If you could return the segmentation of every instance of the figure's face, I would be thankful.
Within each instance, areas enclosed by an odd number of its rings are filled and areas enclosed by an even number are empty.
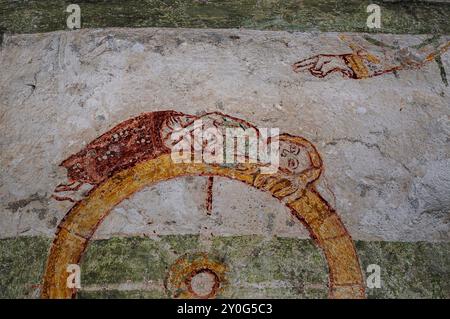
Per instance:
[[[280,167],[285,170],[291,174],[298,174],[305,170],[309,168],[311,164],[309,159],[308,154],[306,149],[298,145],[281,141],[280,144]]]

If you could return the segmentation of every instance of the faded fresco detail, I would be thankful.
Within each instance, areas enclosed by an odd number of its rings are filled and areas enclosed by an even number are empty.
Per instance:
[[[309,58],[296,62],[293,66],[294,72],[301,72],[307,70],[314,76],[319,78],[323,78],[332,73],[340,73],[342,76],[353,79],[362,79],[381,75],[407,69],[419,69],[431,61],[437,59],[450,48],[450,42],[447,38],[435,37],[428,39],[412,48],[401,48],[397,46],[387,45],[378,41],[373,41],[370,43],[366,40],[365,46],[350,40],[343,36],[340,36],[341,40],[348,43],[353,53],[339,54],[319,54]],[[379,54],[370,52],[364,47],[370,45],[379,51]]]
[[[311,236],[323,250],[328,262],[330,297],[337,298],[364,298],[364,284],[356,252],[351,238],[335,211],[314,187],[314,182],[321,176],[323,165],[319,154],[311,143],[301,137],[284,134],[278,136],[281,160],[277,173],[265,175],[261,170],[265,163],[207,164],[203,162],[185,163],[174,163],[169,155],[173,141],[169,137],[178,123],[180,129],[194,130],[195,120],[202,119],[203,125],[218,128],[241,127],[245,128],[254,127],[259,134],[258,129],[245,121],[216,112],[197,117],[172,111],[161,112],[147,113],[121,123],[89,144],[82,150],[62,162],[68,173],[68,184],[59,184],[54,192],[77,191],[84,182],[94,186],[86,195],[85,199],[79,201],[68,212],[59,226],[48,260],[42,295],[47,298],[57,298],[75,296],[76,290],[66,288],[65,272],[68,264],[78,262],[96,229],[112,208],[130,195],[148,185],[161,181],[187,175],[220,176],[238,180],[256,188],[269,193],[287,206],[295,217],[309,229]],[[219,267],[202,259],[191,261],[191,271],[214,277],[210,294],[194,293],[191,284],[187,284],[181,297],[214,297],[217,291],[223,283],[224,274],[215,269]],[[175,270],[181,274],[171,276],[176,281],[172,285],[178,286],[192,278],[176,279],[188,270]],[[71,197],[55,195],[55,199],[75,201]],[[208,198],[214,198],[208,188]],[[198,152],[194,146],[192,157]],[[190,262],[185,260],[179,262],[185,264]],[[236,156],[246,154],[239,154],[236,148]]]
[[[165,283],[165,287],[172,298],[181,298],[185,299],[190,298],[207,299],[216,297],[217,293],[227,284],[226,275],[227,267],[219,261],[212,260],[206,253],[198,253],[191,255],[186,255],[179,258],[170,268]]]
[[[242,30],[148,29],[87,29],[39,34],[3,34],[0,50],[0,146],[0,298],[420,298],[449,298],[450,232],[448,213],[450,209],[450,121],[448,73],[450,67],[448,35],[258,31]],[[263,174],[266,164],[236,150],[233,154],[249,161],[241,163],[174,162],[172,155],[178,144],[171,137],[182,129],[195,138],[190,158],[201,156],[196,146],[210,147],[195,139],[196,123],[201,120],[203,129],[216,128],[223,134],[227,128],[249,129],[261,133],[264,128],[279,128],[279,133],[268,144],[279,143],[280,167],[275,173]],[[67,264],[79,264],[81,271],[81,288],[67,288]],[[381,267],[381,288],[367,286],[370,264]]]

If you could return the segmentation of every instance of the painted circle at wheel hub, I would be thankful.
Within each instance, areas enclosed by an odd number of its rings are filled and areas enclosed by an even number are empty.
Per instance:
[[[168,294],[174,298],[185,298],[202,299],[215,298],[219,292],[223,289],[227,282],[226,277],[227,267],[215,258],[205,253],[185,254],[176,260],[169,270],[167,275],[165,284]]]

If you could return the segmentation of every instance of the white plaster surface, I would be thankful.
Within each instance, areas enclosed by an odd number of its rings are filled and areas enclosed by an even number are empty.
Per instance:
[[[58,223],[72,205],[67,202],[58,202],[50,198],[54,187],[65,179],[65,170],[57,166],[60,162],[98,136],[122,121],[143,112],[172,109],[192,114],[219,111],[244,119],[261,127],[274,127],[288,133],[303,136],[315,144],[324,161],[325,170],[319,187],[322,193],[336,209],[354,239],[414,241],[450,241],[450,90],[442,81],[438,65],[432,61],[419,70],[406,70],[362,80],[345,79],[338,73],[319,80],[308,73],[293,73],[291,63],[319,53],[350,53],[348,44],[340,40],[337,33],[303,33],[226,30],[119,29],[87,30],[71,32],[5,36],[0,55],[0,238],[27,235],[53,236]],[[271,197],[236,182],[215,178],[213,214],[207,217],[204,205],[206,178],[193,177],[163,183],[148,188],[117,206],[97,231],[96,237],[182,233],[198,233],[203,227],[215,234],[259,234],[307,237],[307,231],[289,216],[287,209]],[[385,42],[408,46],[422,42],[427,36],[371,35]],[[441,55],[444,66],[450,74],[450,54]]]

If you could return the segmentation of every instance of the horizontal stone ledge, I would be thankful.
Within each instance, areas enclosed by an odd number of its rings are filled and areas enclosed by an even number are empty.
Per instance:
[[[196,28],[243,28],[265,30],[362,32],[374,31],[365,26],[368,15],[366,11],[367,5],[374,3],[381,6],[382,27],[373,32],[385,33],[412,34],[423,34],[427,33],[450,34],[450,1],[399,1],[345,0],[341,1],[325,0],[308,0],[304,1],[286,0],[263,1],[245,0],[220,1],[214,0],[190,1],[184,0],[174,1],[145,1],[132,0],[128,1],[78,1],[81,11],[81,23],[83,28],[126,27],[173,27]],[[0,3],[0,11],[2,15],[0,22],[0,32],[19,33],[36,33],[67,29],[66,21],[69,14],[65,9],[72,1],[54,0],[45,1],[4,1]]]

